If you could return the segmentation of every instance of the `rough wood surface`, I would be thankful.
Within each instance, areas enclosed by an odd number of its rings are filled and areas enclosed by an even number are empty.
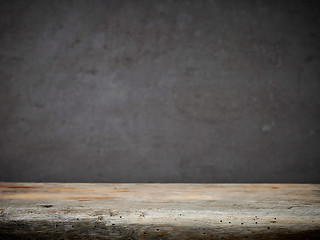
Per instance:
[[[0,182],[0,239],[236,239],[320,239],[320,185],[304,184],[101,184],[83,184],[75,183],[71,184],[55,183],[14,183]]]

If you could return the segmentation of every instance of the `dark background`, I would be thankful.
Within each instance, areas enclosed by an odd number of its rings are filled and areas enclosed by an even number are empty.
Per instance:
[[[12,1],[1,1],[0,18],[0,181],[112,182],[287,182],[320,183],[320,34],[319,7],[316,1],[222,1],[24,1]]]

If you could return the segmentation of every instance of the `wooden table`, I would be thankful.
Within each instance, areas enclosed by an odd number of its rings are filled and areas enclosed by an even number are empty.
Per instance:
[[[320,185],[304,184],[102,184],[74,183],[70,184],[62,183],[16,183],[0,182],[0,239],[133,239],[304,239],[320,239]]]

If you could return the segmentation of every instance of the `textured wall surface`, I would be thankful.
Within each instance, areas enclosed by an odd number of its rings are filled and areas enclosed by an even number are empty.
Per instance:
[[[116,1],[12,1],[0,2],[0,181],[111,182],[320,182],[320,33],[319,8],[316,1]]]

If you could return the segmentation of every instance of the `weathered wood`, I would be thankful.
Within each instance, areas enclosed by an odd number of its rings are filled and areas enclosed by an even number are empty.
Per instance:
[[[32,183],[14,183],[0,182],[0,239],[171,239],[320,239],[320,185],[304,184],[101,184],[92,184]]]

